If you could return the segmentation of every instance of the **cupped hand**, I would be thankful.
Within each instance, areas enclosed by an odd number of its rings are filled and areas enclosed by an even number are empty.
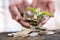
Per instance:
[[[29,27],[31,25],[27,22],[23,21],[23,19],[20,12],[18,10],[21,8],[22,0],[10,0],[9,10],[10,10],[12,18],[21,24],[25,27]]]

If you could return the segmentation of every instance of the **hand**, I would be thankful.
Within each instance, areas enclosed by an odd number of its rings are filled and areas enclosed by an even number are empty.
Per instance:
[[[23,25],[25,27],[29,27],[30,25],[30,24],[24,21],[23,20],[21,15],[19,11],[18,10],[20,9],[21,5],[20,5],[22,2],[22,0],[10,0],[9,10],[10,10],[12,18]]]
[[[47,11],[51,13],[53,17],[55,12],[54,1],[52,0],[34,0],[32,6],[35,8],[39,7],[40,8],[45,11]],[[42,5],[42,6],[41,7],[41,5]]]
[[[38,24],[40,25],[38,26],[41,26],[45,24],[49,19],[51,17],[47,16],[43,18],[46,18]]]
[[[54,16],[54,12],[55,12],[54,1],[52,0],[47,1],[47,6],[46,6],[48,10],[47,11],[50,12],[52,14],[52,16]],[[44,25],[49,20],[50,17],[48,16],[45,17],[45,20],[43,20],[39,25]],[[48,7],[47,6],[48,6]],[[45,10],[46,11],[46,10]]]

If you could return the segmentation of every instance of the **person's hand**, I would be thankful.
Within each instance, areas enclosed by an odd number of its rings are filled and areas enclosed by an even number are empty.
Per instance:
[[[51,17],[47,16],[43,18],[46,18],[38,24],[40,25],[38,26],[41,26],[45,24],[49,19]]]
[[[51,13],[53,17],[54,15],[55,9],[54,5],[54,1],[52,0],[34,0],[32,6],[36,8],[38,7],[45,11],[47,11]]]
[[[21,15],[19,11],[18,10],[20,9],[21,5],[20,5],[22,2],[22,0],[10,0],[9,10],[10,10],[12,18],[20,23],[25,27],[29,27],[30,25],[30,24],[24,21],[23,20]]]
[[[52,0],[36,0],[34,1],[32,6],[36,8],[36,7],[40,7],[42,10],[50,12],[52,15],[53,17],[54,15],[55,10],[54,5],[54,1]],[[41,26],[45,24],[48,20],[50,17],[45,17],[45,21],[44,19],[43,21],[39,23],[39,26]],[[42,5],[42,6],[41,7],[41,5]]]
[[[53,17],[54,15],[55,9],[54,5],[54,1],[53,0],[49,0],[48,2],[47,0],[47,6],[45,6],[49,9],[47,11],[51,13]],[[48,21],[50,17],[48,16],[44,18],[46,19],[42,21],[39,25],[43,25]]]

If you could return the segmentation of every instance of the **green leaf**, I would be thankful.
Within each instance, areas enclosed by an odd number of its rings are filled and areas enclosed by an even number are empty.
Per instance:
[[[43,15],[52,16],[52,14],[46,11],[43,11],[42,13],[41,11],[39,15],[37,15],[37,20],[39,20]]]
[[[46,11],[45,11],[41,12],[42,13],[38,16],[48,15],[46,16],[52,16],[52,14]]]
[[[37,26],[35,26],[35,29],[39,30],[41,29]]]
[[[35,8],[31,7],[28,7],[27,10],[31,10],[32,12],[36,12]]]

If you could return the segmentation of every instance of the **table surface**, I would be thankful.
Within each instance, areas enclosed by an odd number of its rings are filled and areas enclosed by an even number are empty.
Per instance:
[[[8,37],[8,34],[12,32],[8,32],[0,33],[0,40],[60,40],[60,30],[56,31],[56,34],[52,35],[41,35],[34,37],[14,37],[16,38],[12,37]]]

